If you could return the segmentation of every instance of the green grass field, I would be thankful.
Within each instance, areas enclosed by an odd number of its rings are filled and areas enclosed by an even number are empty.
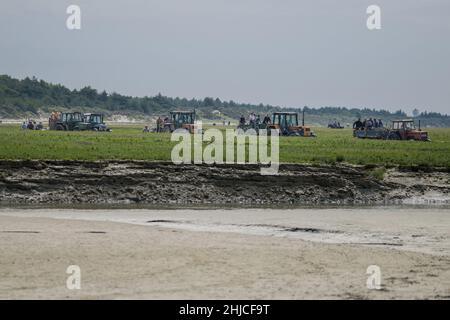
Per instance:
[[[132,126],[113,127],[112,133],[91,132],[28,131],[23,131],[16,125],[2,124],[0,128],[0,159],[81,160],[170,160],[172,148],[176,142],[170,142],[170,134],[142,133],[140,127]],[[323,128],[314,128],[318,138],[280,137],[280,161],[292,163],[323,163],[330,164],[339,162],[355,164],[393,166],[397,165],[410,166],[437,166],[450,167],[450,129],[430,129],[429,134],[432,142],[362,140],[353,137],[350,129],[338,130]]]

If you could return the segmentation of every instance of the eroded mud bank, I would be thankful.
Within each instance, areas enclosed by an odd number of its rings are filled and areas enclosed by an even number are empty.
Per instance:
[[[244,205],[296,204],[300,205],[317,204],[372,204],[395,203],[450,203],[450,174],[447,169],[429,169],[425,171],[405,169],[391,169],[386,172],[383,179],[374,176],[372,169],[344,165],[334,166],[316,166],[287,164],[281,165],[278,176],[260,176],[260,167],[255,165],[224,165],[218,166],[196,165],[176,165],[165,162],[117,161],[95,162],[60,161],[0,161],[0,199],[1,203],[20,204],[108,204],[134,203],[147,204],[215,204]]]

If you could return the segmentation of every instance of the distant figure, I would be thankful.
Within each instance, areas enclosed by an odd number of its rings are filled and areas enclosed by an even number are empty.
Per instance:
[[[27,125],[26,122],[23,122],[21,126],[22,131],[23,130],[26,130],[27,129]]]
[[[378,126],[379,128],[383,128],[384,124],[383,126],[383,123],[381,119],[378,119]]]
[[[257,115],[256,120],[257,121],[255,121],[257,126],[259,126],[261,124],[260,115]]]
[[[366,126],[368,129],[372,129],[373,125],[373,121],[372,118],[368,118],[370,119],[366,122]]]
[[[230,120],[229,122],[228,120],[228,126],[232,125],[231,124]]]
[[[146,125],[143,130],[143,133],[147,133],[150,132],[149,127]]]
[[[360,117],[358,120],[353,123],[353,129],[358,130],[364,127],[363,122],[362,123]]]
[[[156,132],[160,132],[162,131],[162,127],[163,121],[160,116],[159,118],[158,116],[158,119],[156,121]]]
[[[266,125],[271,123],[271,120],[269,116],[268,115],[267,113],[263,120],[263,124],[267,124]]]
[[[251,113],[249,117],[249,123],[252,127],[256,127],[255,126],[256,117],[254,113]]]
[[[27,129],[32,130],[34,130],[34,125],[32,121],[31,120],[28,122]]]
[[[245,125],[245,118],[242,114],[239,121],[240,126],[241,125]]]

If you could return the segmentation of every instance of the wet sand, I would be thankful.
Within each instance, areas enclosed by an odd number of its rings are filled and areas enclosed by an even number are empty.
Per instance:
[[[0,299],[26,298],[101,299],[111,298],[190,299],[350,299],[359,298],[368,299],[417,298],[450,299],[450,249],[448,231],[450,223],[450,209],[411,209],[385,208],[381,209],[308,209],[282,210],[259,209],[241,210],[140,210],[0,209]],[[82,273],[81,290],[67,290],[65,269],[70,265],[79,265]],[[382,275],[381,290],[369,290],[366,286],[366,270],[369,265],[379,265]]]

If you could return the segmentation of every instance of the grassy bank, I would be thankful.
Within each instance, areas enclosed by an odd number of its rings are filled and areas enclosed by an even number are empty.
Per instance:
[[[171,151],[175,143],[170,141],[170,134],[142,133],[140,127],[130,126],[115,126],[112,133],[86,132],[30,131],[23,131],[16,125],[0,125],[0,159],[33,159],[96,160],[170,160]],[[321,128],[315,128],[318,138],[280,137],[280,161],[294,163],[335,163],[342,162],[354,164],[372,165],[439,166],[450,167],[450,129],[429,129],[432,142],[364,140],[353,138],[350,129],[336,130]]]

